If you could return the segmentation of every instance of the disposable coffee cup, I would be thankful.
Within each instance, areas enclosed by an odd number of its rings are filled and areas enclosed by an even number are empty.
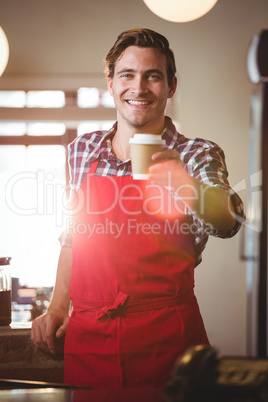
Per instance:
[[[144,180],[148,179],[148,169],[153,163],[152,159],[152,155],[155,153],[163,150],[163,146],[165,142],[160,135],[146,134],[141,134],[137,133],[129,141],[131,149],[131,161],[132,167],[133,179],[138,180]]]

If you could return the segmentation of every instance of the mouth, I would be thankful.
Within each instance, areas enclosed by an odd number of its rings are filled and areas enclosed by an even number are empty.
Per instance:
[[[146,100],[126,100],[127,103],[131,105],[138,106],[145,106],[150,104],[153,102]]]

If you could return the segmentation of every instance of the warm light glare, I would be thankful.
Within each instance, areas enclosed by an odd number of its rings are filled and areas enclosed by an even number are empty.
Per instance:
[[[7,38],[2,28],[0,26],[0,76],[1,76],[5,69],[8,61],[9,53],[9,47]]]
[[[218,0],[155,0],[144,0],[144,2],[153,13],[162,18],[169,21],[176,22],[186,22],[194,20],[202,16],[212,9]]]

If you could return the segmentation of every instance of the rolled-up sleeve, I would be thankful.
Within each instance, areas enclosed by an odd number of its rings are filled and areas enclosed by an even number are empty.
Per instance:
[[[72,247],[72,234],[70,233],[68,233],[64,230],[60,235],[58,239],[60,243],[60,246],[63,247]]]
[[[231,187],[228,180],[228,173],[226,165],[224,152],[218,145],[212,142],[198,138],[193,140],[189,140],[180,153],[183,161],[189,174],[205,184],[221,188],[227,192],[233,205],[236,221],[235,226],[229,230],[216,230],[202,221],[203,230],[208,234],[216,237],[225,238],[231,238],[238,232],[242,224],[245,220],[244,208],[242,200],[239,196]]]

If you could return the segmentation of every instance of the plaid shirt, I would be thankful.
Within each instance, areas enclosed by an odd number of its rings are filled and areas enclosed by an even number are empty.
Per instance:
[[[166,117],[166,127],[161,136],[165,141],[164,148],[174,149],[180,153],[180,158],[185,163],[185,168],[189,174],[205,184],[220,187],[230,194],[237,216],[237,222],[235,226],[232,230],[214,230],[197,217],[192,215],[190,211],[185,211],[194,226],[195,240],[195,248],[197,264],[201,261],[201,254],[205,247],[209,235],[225,238],[230,238],[236,234],[245,218],[243,211],[243,204],[240,198],[231,188],[227,179],[228,175],[223,151],[216,143],[199,138],[193,139],[189,139],[178,133],[170,118]],[[97,176],[119,176],[132,175],[130,158],[123,162],[116,157],[112,149],[112,139],[116,131],[117,124],[116,122],[109,132],[102,131],[98,131],[80,136],[69,145],[69,160],[71,175],[70,186],[71,184],[71,198],[78,189],[88,174],[91,165],[94,161],[99,160],[95,174]],[[71,237],[63,234],[60,239],[62,246],[71,246]]]

